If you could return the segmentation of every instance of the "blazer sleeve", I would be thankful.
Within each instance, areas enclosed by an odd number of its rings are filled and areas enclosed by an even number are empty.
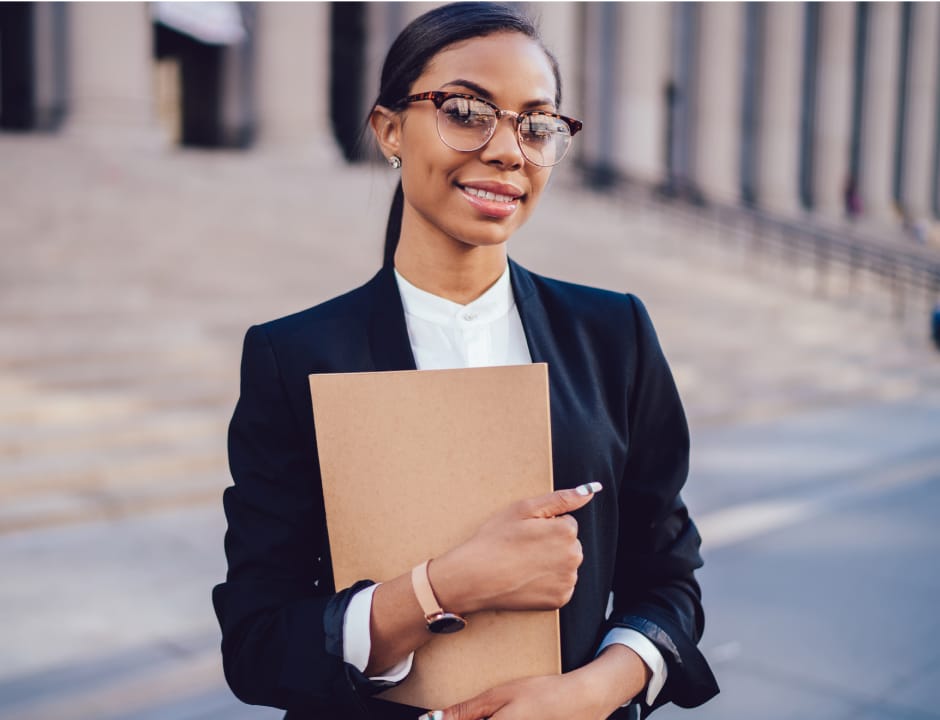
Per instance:
[[[695,707],[718,693],[716,681],[697,645],[705,626],[700,589],[693,572],[703,564],[699,551],[700,537],[679,494],[687,476],[689,464],[689,435],[685,415],[671,373],[646,310],[639,298],[628,296],[633,308],[636,356],[635,374],[628,387],[629,448],[620,498],[620,527],[613,592],[613,610],[605,630],[615,626],[631,628],[647,636],[661,652],[668,667],[667,680],[653,707],[643,706],[643,715],[669,701],[683,707]]]
[[[276,355],[264,326],[254,326],[246,334],[242,359],[240,396],[229,427],[229,461],[234,484],[224,491],[223,502],[228,524],[225,541],[228,570],[225,582],[213,588],[213,602],[222,632],[222,652],[225,677],[235,695],[244,702],[340,717],[362,716],[362,698],[388,687],[391,683],[372,683],[343,659],[342,625],[346,607],[353,594],[372,582],[365,580],[339,592],[334,591],[314,438],[304,433],[290,406]]]

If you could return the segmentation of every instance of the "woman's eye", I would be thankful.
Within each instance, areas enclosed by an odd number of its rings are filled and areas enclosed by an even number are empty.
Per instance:
[[[487,105],[468,98],[451,98],[444,103],[441,109],[443,114],[452,125],[464,127],[475,127],[486,126],[491,122],[493,113]]]
[[[529,123],[528,126],[524,129],[523,133],[527,141],[536,142],[545,142],[551,140],[556,134],[554,126],[550,124],[542,123]]]
[[[450,122],[469,127],[487,125],[489,122],[487,114],[481,113],[474,110],[463,110],[459,108],[447,109],[444,112]]]

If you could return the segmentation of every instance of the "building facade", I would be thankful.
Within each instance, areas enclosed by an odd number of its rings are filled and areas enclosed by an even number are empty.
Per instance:
[[[539,20],[547,44],[558,57],[563,71],[564,111],[586,122],[576,147],[576,160],[599,180],[625,179],[709,202],[743,205],[829,224],[852,217],[875,228],[907,229],[909,238],[931,241],[940,223],[940,7],[936,2],[810,3],[532,3],[519,3]],[[159,142],[235,146],[254,152],[274,150],[353,160],[369,156],[360,143],[364,118],[376,94],[382,57],[401,27],[437,3],[243,3],[236,6],[243,32],[212,33],[212,17],[202,27],[174,20],[174,3],[55,3],[5,4],[0,13],[0,127],[58,133],[65,139],[97,136],[151,138]]]

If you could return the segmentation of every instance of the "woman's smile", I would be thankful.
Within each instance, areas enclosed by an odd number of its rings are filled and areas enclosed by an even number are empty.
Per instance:
[[[489,181],[472,181],[465,183],[458,183],[457,186],[468,203],[475,209],[483,215],[494,218],[503,218],[511,216],[518,208],[524,194],[517,186]]]

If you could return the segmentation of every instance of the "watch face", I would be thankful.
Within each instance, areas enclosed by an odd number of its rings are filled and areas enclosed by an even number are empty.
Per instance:
[[[460,631],[466,626],[466,621],[459,616],[454,614],[445,612],[434,616],[428,620],[428,630],[433,633],[438,634],[448,634]]]

